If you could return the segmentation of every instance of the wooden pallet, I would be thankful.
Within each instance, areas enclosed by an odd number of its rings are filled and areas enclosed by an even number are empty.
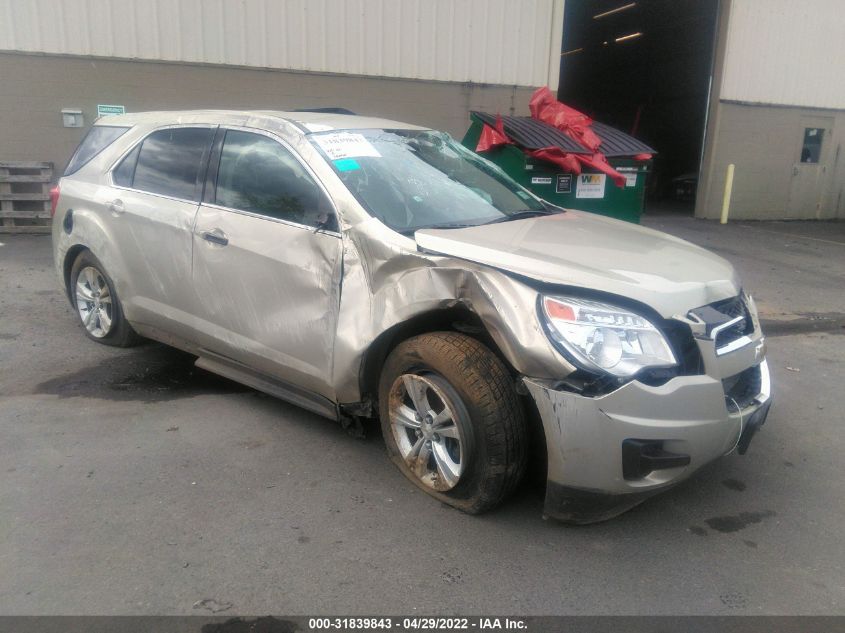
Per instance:
[[[53,164],[48,162],[18,161],[0,161],[0,232],[11,233],[49,233],[51,224],[50,210],[51,206],[49,193],[53,176]]]

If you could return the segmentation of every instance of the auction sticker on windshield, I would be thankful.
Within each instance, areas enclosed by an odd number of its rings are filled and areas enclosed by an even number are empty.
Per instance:
[[[367,141],[363,135],[355,133],[343,132],[320,135],[313,137],[316,141],[331,160],[368,156],[375,157],[381,157],[381,155],[372,144]]]

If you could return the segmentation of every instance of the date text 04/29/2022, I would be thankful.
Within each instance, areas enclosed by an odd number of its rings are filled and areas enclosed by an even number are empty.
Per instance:
[[[417,616],[398,619],[387,617],[375,617],[309,618],[308,625],[309,630],[389,630],[394,629],[408,631],[477,630],[524,630],[528,628],[526,622],[521,618],[483,617],[468,618],[462,617],[421,617]]]

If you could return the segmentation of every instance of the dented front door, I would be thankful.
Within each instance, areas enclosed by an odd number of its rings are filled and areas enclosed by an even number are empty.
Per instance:
[[[198,299],[197,324],[203,348],[249,366],[252,369],[332,399],[334,395],[330,379],[340,286],[342,241],[338,233],[330,201],[309,170],[287,146],[267,134],[239,129],[222,130],[215,142],[205,196],[194,225],[193,278]]]
[[[199,330],[203,335],[202,345],[207,349],[245,364],[262,372],[329,397],[333,396],[329,381],[339,290],[341,239],[337,236],[208,206],[200,206],[194,233],[193,278],[199,305]]]

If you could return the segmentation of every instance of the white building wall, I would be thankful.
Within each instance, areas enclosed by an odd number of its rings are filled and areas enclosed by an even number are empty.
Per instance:
[[[0,0],[0,50],[204,63],[361,75],[524,86],[557,86],[564,0]]]
[[[845,2],[841,0],[731,0],[725,64],[720,96],[722,100],[767,104],[845,109]]]

